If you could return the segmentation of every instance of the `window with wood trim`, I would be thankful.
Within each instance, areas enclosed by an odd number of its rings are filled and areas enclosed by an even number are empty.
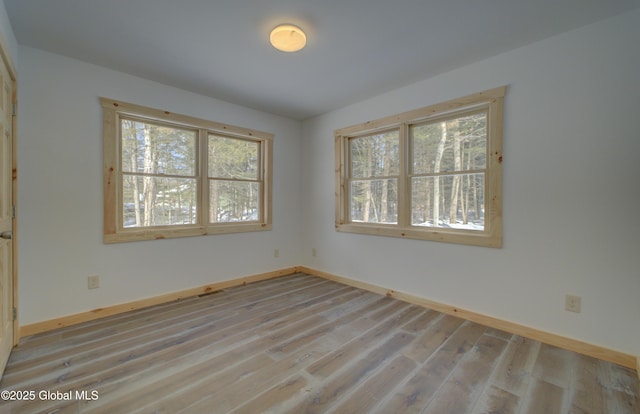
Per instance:
[[[336,227],[338,231],[439,241],[493,247],[502,247],[502,106],[506,87],[500,87],[480,93],[335,131],[336,157]]]
[[[104,241],[108,243],[214,234],[269,230],[271,226],[271,161],[273,134],[265,133],[122,102],[101,98],[104,122],[103,138],[104,146]]]

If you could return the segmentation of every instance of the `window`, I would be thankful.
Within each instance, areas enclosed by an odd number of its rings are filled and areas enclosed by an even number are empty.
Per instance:
[[[102,98],[104,123],[104,239],[106,243],[214,234],[267,230],[271,228],[271,172],[272,134],[255,131]]]
[[[338,231],[439,241],[493,247],[502,247],[502,167],[502,103],[506,87],[501,87],[465,97],[335,131],[336,151],[336,227]]]

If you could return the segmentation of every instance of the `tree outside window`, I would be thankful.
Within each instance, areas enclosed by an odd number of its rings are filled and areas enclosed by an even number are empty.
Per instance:
[[[265,230],[271,229],[271,169],[272,135],[270,134],[102,98],[104,125],[104,177],[105,194],[104,239],[106,243],[115,242]]]
[[[341,231],[377,235],[413,238],[494,247],[500,247],[502,243],[502,103],[506,87],[501,87],[465,97],[335,131],[336,149],[336,230]]]

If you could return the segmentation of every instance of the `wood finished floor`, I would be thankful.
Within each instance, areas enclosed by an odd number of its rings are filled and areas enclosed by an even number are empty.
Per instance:
[[[635,371],[382,296],[304,274],[297,274],[171,303],[24,338],[11,357],[0,385],[1,390],[35,390],[36,401],[0,402],[0,413],[444,413],[640,413],[639,381]],[[71,401],[39,400],[39,391],[71,393]],[[77,401],[75,393],[85,391],[90,399],[96,390],[98,400]]]

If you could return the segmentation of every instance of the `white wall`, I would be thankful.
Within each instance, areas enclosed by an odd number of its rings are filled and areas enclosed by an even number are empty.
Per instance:
[[[304,183],[308,191],[304,207],[304,264],[310,267],[402,291],[635,355],[640,354],[640,216],[640,74],[640,9],[617,17],[554,37],[306,121],[303,146]],[[342,233],[334,231],[334,159],[333,130],[503,85],[508,85],[504,116],[504,249],[495,249]],[[582,296],[582,313],[574,314],[563,310],[566,292]],[[317,248],[317,257],[311,257],[311,247]]]
[[[19,308],[21,325],[220,281],[299,265],[301,184],[299,155],[301,150],[301,123],[216,100],[32,48],[20,46],[18,159],[19,165]],[[102,241],[102,110],[98,99],[102,96],[244,127],[274,133],[273,231],[211,236],[105,245]],[[95,290],[87,290],[87,275],[100,274],[102,286]],[[273,258],[274,248],[279,248],[280,258]]]
[[[640,220],[636,217],[640,200],[640,129],[636,127],[640,97],[637,69],[640,65],[640,11],[635,11],[491,58],[301,123],[211,99],[125,74],[26,47],[19,46],[19,116],[20,321],[22,325],[218,281],[301,264],[372,283],[633,354],[640,354],[640,332],[637,328],[640,306]],[[505,102],[504,157],[504,249],[494,249],[339,233],[334,230],[334,165],[333,130],[505,84],[509,86]],[[107,245],[102,244],[102,182],[101,111],[98,95],[275,133],[274,229],[268,232]],[[574,314],[563,311],[564,293],[582,295],[583,313]],[[101,289],[86,290],[86,276],[100,274]],[[7,27],[0,9],[0,30]],[[280,259],[273,258],[273,248],[280,248]],[[311,247],[317,248],[318,257],[311,257]]]
[[[5,5],[4,0],[0,0],[0,33],[4,41],[5,46],[14,66],[17,65],[17,42],[9,19],[7,14]]]

